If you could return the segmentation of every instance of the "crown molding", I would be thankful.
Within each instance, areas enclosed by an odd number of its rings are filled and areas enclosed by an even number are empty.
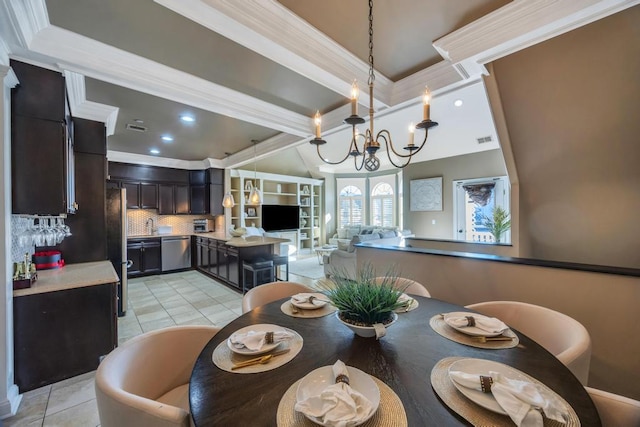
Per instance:
[[[70,106],[73,116],[86,119],[93,120],[105,123],[107,136],[114,134],[119,108],[86,100],[85,79],[83,75],[66,70],[64,72],[67,90]]]
[[[50,26],[38,33],[30,45],[32,51],[55,58],[62,68],[105,81],[206,110],[299,136],[307,135],[311,131],[307,117],[181,71],[163,65],[54,26]]]
[[[544,41],[637,4],[640,0],[530,0],[513,2],[435,41],[434,46],[443,57],[451,62],[463,78],[476,78],[483,74],[487,74],[484,64]]]
[[[275,0],[153,0],[157,3],[232,40],[237,43],[290,69],[342,95],[348,96],[354,78],[361,82],[367,82],[369,65],[308,23]],[[393,81],[376,71],[376,90],[374,104],[376,109],[384,108],[390,105]],[[367,91],[361,91],[360,103],[368,106],[369,98]]]
[[[2,0],[7,13],[7,18],[10,28],[4,29],[10,33],[14,42],[23,48],[28,49],[31,42],[38,32],[50,25],[45,0]]]
[[[181,169],[194,170],[206,169],[208,164],[214,164],[218,162],[213,159],[208,159],[196,161],[189,161],[169,158],[130,153],[111,150],[107,150],[107,160],[110,161],[144,165],[165,167]],[[219,166],[211,166],[215,168]]]
[[[395,108],[407,102],[412,102],[421,97],[424,93],[425,85],[429,87],[430,91],[435,95],[438,91],[459,83],[463,80],[452,66],[451,62],[447,61],[442,61],[427,68],[417,72],[395,83],[393,89],[392,104]]]

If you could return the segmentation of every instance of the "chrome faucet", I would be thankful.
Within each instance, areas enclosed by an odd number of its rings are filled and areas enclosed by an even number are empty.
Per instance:
[[[146,226],[148,229],[148,233],[149,235],[153,234],[154,222],[153,218],[149,218],[146,222]]]

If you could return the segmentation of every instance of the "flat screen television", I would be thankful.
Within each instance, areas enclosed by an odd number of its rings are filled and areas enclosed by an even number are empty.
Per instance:
[[[299,228],[300,207],[297,205],[262,205],[262,228],[266,231],[272,231],[291,230]]]

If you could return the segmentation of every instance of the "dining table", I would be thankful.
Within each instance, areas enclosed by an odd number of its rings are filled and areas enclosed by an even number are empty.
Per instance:
[[[583,386],[567,367],[540,345],[517,330],[513,330],[519,339],[517,346],[510,348],[488,349],[465,345],[442,336],[430,326],[430,319],[443,313],[473,311],[463,307],[436,299],[415,296],[417,308],[398,315],[398,320],[387,328],[386,335],[379,339],[359,337],[339,321],[335,313],[320,317],[290,316],[282,309],[288,298],[260,306],[230,322],[213,337],[197,358],[190,380],[189,395],[191,415],[196,426],[276,426],[279,405],[288,389],[296,382],[315,369],[332,365],[339,360],[376,378],[390,388],[399,399],[406,415],[406,426],[446,426],[471,425],[468,421],[445,404],[432,385],[431,374],[434,367],[445,358],[456,357],[483,359],[502,363],[523,372],[543,384],[565,400],[575,412],[581,426],[601,426],[600,420],[595,407]],[[213,351],[237,330],[256,324],[278,325],[296,332],[304,340],[301,350],[284,365],[263,372],[245,373],[220,369],[212,360]]]

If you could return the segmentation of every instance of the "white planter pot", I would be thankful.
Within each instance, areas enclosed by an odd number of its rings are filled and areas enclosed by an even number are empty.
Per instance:
[[[375,326],[358,326],[344,321],[339,317],[340,312],[338,310],[336,313],[336,317],[342,324],[346,326],[350,329],[357,335],[363,337],[376,337],[376,339],[383,337],[386,333],[386,328],[387,328],[397,321],[398,315],[394,312],[392,312],[392,321],[385,325],[379,324]]]

